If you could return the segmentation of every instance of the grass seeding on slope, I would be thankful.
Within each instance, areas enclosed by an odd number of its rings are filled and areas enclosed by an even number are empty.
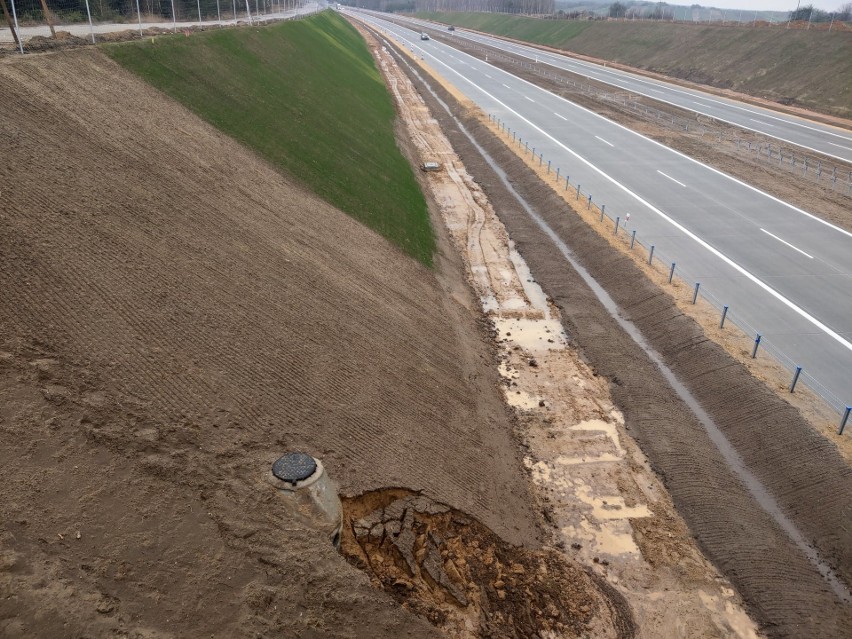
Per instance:
[[[190,37],[174,36],[107,46],[106,51],[111,57],[297,179],[332,204],[378,232],[427,265],[431,265],[435,242],[425,201],[410,165],[398,149],[394,136],[395,111],[390,96],[366,46],[358,32],[336,14],[326,12],[310,19],[264,26],[193,33]]]

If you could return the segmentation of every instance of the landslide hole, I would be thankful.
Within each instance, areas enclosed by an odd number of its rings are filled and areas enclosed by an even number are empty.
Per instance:
[[[632,637],[635,633],[633,618],[625,599],[612,587],[554,549],[529,550],[509,545],[478,521],[465,514],[414,492],[396,488],[374,491],[343,500],[344,521],[340,550],[349,562],[368,573],[374,586],[384,590],[405,608],[426,619],[453,638],[584,637]]]

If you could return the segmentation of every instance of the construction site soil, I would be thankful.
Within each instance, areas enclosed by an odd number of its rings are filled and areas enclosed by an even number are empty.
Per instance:
[[[744,464],[767,489],[790,520],[847,585],[852,583],[852,531],[849,527],[852,472],[833,444],[815,432],[794,408],[782,400],[707,337],[696,322],[678,310],[671,297],[645,278],[631,260],[615,250],[500,140],[489,131],[486,118],[434,81],[426,89],[420,76],[410,74],[465,165],[487,195],[540,285],[561,311],[565,330],[598,374],[610,380],[613,399],[625,415],[625,428],[641,445],[705,553],[737,587],[764,632],[771,636],[834,637],[844,635],[852,623],[852,607],[839,599],[848,586],[835,593],[814,564],[755,497],[756,483],[739,479],[690,407],[678,398],[658,367],[620,326],[579,275],[501,181],[494,167],[499,166],[513,187],[573,252],[576,258],[616,302],[622,314],[635,324],[666,364],[699,401]],[[461,123],[491,158],[487,160],[461,129]],[[437,100],[451,105],[451,116]]]
[[[497,379],[495,350],[447,236],[440,230],[436,273],[420,267],[382,239],[324,203],[95,51],[83,50],[53,56],[0,60],[3,100],[0,178],[0,432],[0,633],[4,636],[159,636],[427,637],[440,633],[410,610],[441,626],[440,607],[424,600],[410,573],[473,605],[488,621],[480,636],[588,635],[603,610],[611,636],[630,636],[635,629],[618,591],[562,555],[540,548],[542,504],[530,484]],[[565,330],[625,413],[625,429],[640,443],[705,552],[738,589],[768,636],[836,637],[852,626],[852,612],[731,471],[690,408],[676,398],[659,370],[620,327],[501,183],[494,170],[425,87],[421,92],[561,315]],[[466,108],[438,85],[432,87],[508,174],[515,187],[565,240],[712,416],[747,465],[842,580],[852,582],[850,514],[852,475],[834,447],[717,346],[629,261],[609,246]],[[275,457],[295,448],[320,456],[346,498],[348,557],[383,558],[386,595],[315,534],[295,525],[262,479]],[[643,546],[659,531],[637,522],[636,542]],[[490,584],[473,602],[473,585]],[[455,591],[452,583],[470,583],[471,591]]]
[[[467,514],[521,554],[538,543],[537,511],[499,386],[494,354],[461,271],[446,259],[437,276],[375,234],[302,189],[241,146],[92,49],[1,60],[0,171],[0,433],[0,635],[7,637],[192,637],[207,636],[366,637],[437,637],[437,629],[394,603],[320,537],[294,523],[264,479],[274,459],[288,450],[303,450],[321,458],[345,497],[399,485]]]

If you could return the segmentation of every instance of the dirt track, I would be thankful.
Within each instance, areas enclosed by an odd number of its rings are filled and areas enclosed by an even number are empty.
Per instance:
[[[237,144],[94,51],[1,60],[0,164],[0,507],[0,635],[5,637],[142,636],[435,637],[435,628],[400,608],[322,540],[292,524],[262,477],[283,450],[302,449],[321,457],[346,496],[385,487],[406,487],[475,517],[509,543],[536,545],[537,518],[483,329],[462,303],[467,290],[460,271],[444,270],[439,280],[379,237],[290,182]]]
[[[823,579],[730,470],[690,409],[675,397],[662,375],[627,334],[618,326],[573,269],[556,252],[551,242],[518,206],[487,163],[428,92],[421,91],[470,172],[476,176],[535,275],[563,313],[564,326],[598,373],[610,379],[613,396],[626,415],[628,431],[636,438],[673,495],[679,510],[711,559],[735,583],[766,632],[772,636],[837,637],[852,627],[851,607],[839,603]],[[794,409],[784,403],[707,338],[693,321],[680,313],[666,294],[642,277],[634,265],[611,248],[575,214],[484,126],[478,118],[440,87],[434,87],[507,174],[513,185],[573,250],[584,265],[605,288],[707,410],[754,473],[778,499],[781,506],[847,584],[852,582],[852,533],[849,529],[852,473],[831,445],[815,433]]]

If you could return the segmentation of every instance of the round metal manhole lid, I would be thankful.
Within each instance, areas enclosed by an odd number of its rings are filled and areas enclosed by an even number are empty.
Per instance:
[[[273,464],[272,471],[274,476],[286,482],[293,484],[308,478],[316,471],[317,465],[315,460],[309,455],[299,452],[285,454]]]

